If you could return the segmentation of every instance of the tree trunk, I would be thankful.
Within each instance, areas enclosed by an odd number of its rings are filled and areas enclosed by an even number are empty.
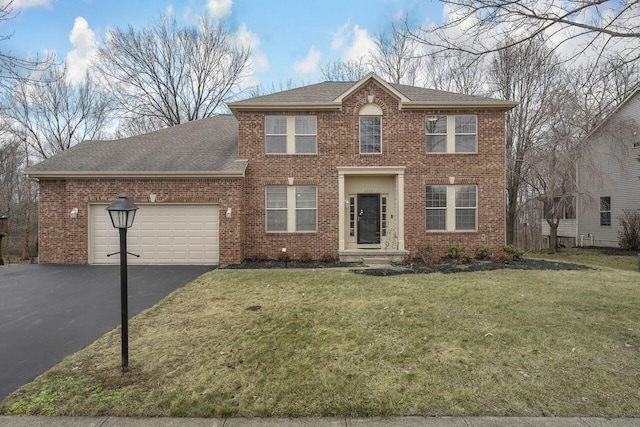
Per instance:
[[[559,223],[554,223],[556,224],[549,224],[550,228],[549,244],[548,253],[553,254],[557,252],[558,244],[558,239],[557,235],[558,227]]]
[[[512,192],[508,192],[508,196],[506,218],[506,243],[509,245],[515,245],[516,241],[517,225],[517,196],[514,194],[512,198]]]

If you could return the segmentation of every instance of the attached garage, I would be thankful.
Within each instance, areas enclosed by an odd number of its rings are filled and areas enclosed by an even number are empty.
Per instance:
[[[128,250],[133,253],[140,254],[140,258],[129,256],[127,261],[131,264],[166,264],[189,265],[211,265],[219,263],[219,206],[211,204],[138,204],[139,208],[132,228],[128,230],[127,236]],[[106,210],[107,204],[90,204],[89,209],[89,264],[119,264],[119,256],[107,257],[107,254],[119,251],[119,231],[113,228]]]

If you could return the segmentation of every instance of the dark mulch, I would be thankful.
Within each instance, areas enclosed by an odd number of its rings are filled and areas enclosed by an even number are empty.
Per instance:
[[[440,264],[429,267],[418,261],[409,265],[403,264],[394,265],[390,268],[375,268],[371,269],[351,270],[355,273],[374,276],[385,276],[405,274],[416,274],[439,273],[449,274],[463,272],[490,271],[504,269],[527,270],[590,270],[593,268],[583,265],[535,259],[522,259],[524,260],[514,261],[507,263],[502,263],[493,261],[477,260],[463,264],[457,264],[449,260],[445,260]]]
[[[445,260],[441,263],[428,268],[421,260],[415,260],[410,264],[395,264],[387,268],[351,269],[355,273],[374,276],[387,276],[405,274],[422,274],[439,272],[446,274],[464,272],[489,271],[503,269],[532,270],[591,270],[588,266],[559,262],[535,259],[526,259],[505,263],[483,260],[475,260],[469,263],[457,264],[450,260]],[[323,262],[319,261],[303,262],[293,260],[286,263],[274,260],[260,261],[246,260],[239,264],[234,264],[223,267],[229,269],[262,269],[285,268],[313,268],[317,269],[335,267],[353,267],[362,266],[362,264],[338,262]]]
[[[314,269],[340,267],[352,267],[360,264],[340,262],[338,261],[331,262],[313,261],[307,262],[303,262],[296,260],[285,262],[275,260],[257,261],[247,259],[239,264],[231,264],[222,268],[231,269],[263,269],[286,268],[309,268]]]

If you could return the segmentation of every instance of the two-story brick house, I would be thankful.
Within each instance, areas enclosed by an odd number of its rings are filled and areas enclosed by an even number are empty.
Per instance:
[[[104,208],[117,193],[126,193],[141,207],[130,233],[130,247],[141,254],[140,263],[233,263],[258,254],[274,257],[284,249],[293,259],[308,251],[315,259],[327,253],[347,261],[377,254],[402,258],[429,243],[442,252],[455,243],[470,250],[487,246],[497,251],[505,244],[505,113],[516,103],[387,83],[372,73],[358,82],[326,82],[228,104],[234,116],[217,116],[118,141],[85,142],[28,170],[29,175],[40,182],[40,262],[107,263],[106,253],[117,247],[117,232],[111,228]]]

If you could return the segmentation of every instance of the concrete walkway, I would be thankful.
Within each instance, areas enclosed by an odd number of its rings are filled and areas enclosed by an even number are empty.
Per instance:
[[[207,418],[132,418],[98,417],[0,417],[0,427],[139,427],[366,427],[507,427],[623,427],[640,426],[640,419],[572,418],[472,417],[441,417],[437,418],[423,417],[361,418],[347,418],[343,417],[282,419],[274,418],[231,418],[225,419]]]

